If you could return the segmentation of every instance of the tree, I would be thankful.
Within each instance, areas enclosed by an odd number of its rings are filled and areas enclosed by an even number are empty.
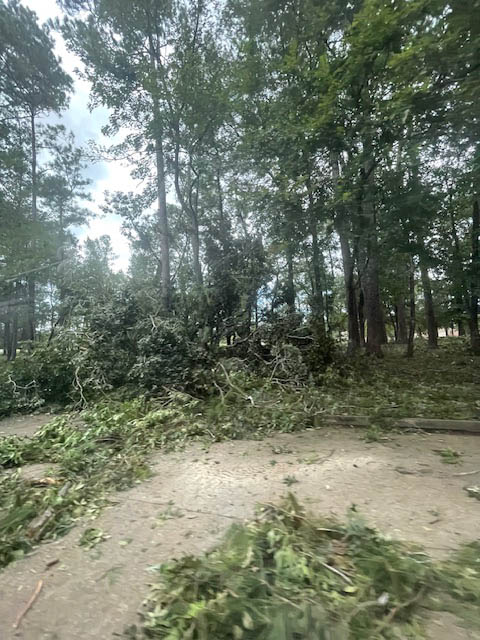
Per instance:
[[[36,236],[39,232],[37,202],[38,194],[37,145],[37,118],[52,111],[59,112],[66,104],[68,93],[71,89],[71,79],[62,69],[53,51],[54,45],[47,26],[39,26],[35,13],[25,7],[17,0],[11,0],[0,6],[0,99],[3,107],[11,113],[12,118],[28,119],[30,131],[30,167],[31,215],[30,224],[31,236],[29,247],[32,257],[36,259]],[[27,278],[28,298],[28,323],[27,338],[33,341],[35,337],[35,292],[36,282],[35,273],[31,272]]]

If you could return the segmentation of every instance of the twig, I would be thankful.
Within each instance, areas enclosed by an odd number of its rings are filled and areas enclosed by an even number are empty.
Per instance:
[[[415,603],[422,598],[424,594],[426,589],[426,585],[423,585],[420,589],[417,594],[405,602],[398,605],[394,607],[384,619],[384,620],[379,623],[376,629],[376,634],[379,634],[384,629],[391,624],[398,612],[404,609],[409,607]]]
[[[252,406],[255,406],[253,400],[252,396],[247,396],[241,389],[232,382],[228,373],[226,369],[223,364],[220,362],[218,364],[221,368],[225,376],[226,380],[230,387],[238,393],[239,393],[242,398],[251,402]]]
[[[26,614],[33,605],[37,598],[43,586],[43,580],[39,580],[35,590],[24,609],[19,613],[13,625],[13,628],[16,629],[18,628],[22,620]]]
[[[467,476],[474,475],[480,473],[480,470],[475,470],[473,471],[463,472],[452,474],[453,477]]]
[[[329,454],[328,454],[322,458],[315,462],[317,463],[314,464],[322,464],[331,458],[334,454],[336,450],[337,449],[332,449]]]
[[[83,392],[83,387],[80,381],[79,376],[79,368],[78,366],[75,370],[74,374],[75,380],[75,385],[78,390],[80,394],[80,399],[81,397],[80,403],[84,405],[82,406],[87,406],[87,402]]]
[[[345,574],[343,572],[336,568],[323,562],[319,563],[326,569],[334,573],[340,577],[349,584],[353,584],[352,580]]]
[[[56,511],[54,506],[50,506],[40,515],[33,520],[29,525],[27,529],[27,536],[35,540],[39,540],[42,536],[50,522],[56,516]],[[66,482],[60,489],[57,494],[57,499],[62,498],[67,494],[71,486],[71,482]]]
[[[219,386],[215,380],[213,380],[213,383],[220,393],[221,399],[221,404],[223,405],[225,404],[224,393],[220,386]]]
[[[229,519],[242,521],[244,519],[238,516],[237,516],[202,510],[195,509],[191,509],[181,506],[179,510],[194,514],[203,515],[209,515]],[[131,501],[153,505],[164,506],[169,506],[171,502],[159,501],[153,501],[129,497],[125,500]],[[112,504],[118,504],[118,502],[112,501]]]

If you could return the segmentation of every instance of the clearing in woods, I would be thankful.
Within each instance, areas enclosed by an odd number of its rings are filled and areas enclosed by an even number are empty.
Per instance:
[[[95,640],[122,633],[125,627],[138,622],[138,613],[151,581],[148,567],[178,556],[204,552],[218,542],[231,523],[252,517],[256,503],[276,502],[290,490],[311,512],[342,517],[352,504],[374,525],[391,537],[422,544],[433,558],[442,558],[460,545],[477,538],[479,525],[478,502],[469,497],[463,487],[473,478],[466,473],[480,469],[480,453],[478,436],[443,434],[402,434],[369,443],[362,439],[362,432],[344,428],[325,428],[292,434],[278,434],[260,441],[228,441],[205,446],[198,444],[189,445],[185,451],[153,455],[153,477],[127,491],[111,495],[111,505],[93,519],[83,518],[66,536],[37,547],[33,553],[5,567],[0,580],[0,622],[2,639],[45,640]],[[462,627],[451,614],[439,613],[431,616],[429,631],[432,640],[479,639],[479,633]],[[25,432],[38,418],[14,418],[0,424],[0,431]],[[40,594],[15,631],[12,626],[19,612],[23,610],[41,579],[43,583]],[[460,452],[462,465],[446,464],[441,452]],[[93,535],[92,544],[79,544]],[[46,468],[36,469],[41,477]]]

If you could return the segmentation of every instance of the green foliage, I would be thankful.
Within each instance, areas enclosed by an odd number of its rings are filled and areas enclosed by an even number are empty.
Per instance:
[[[20,388],[16,382],[13,369],[8,363],[0,362],[0,417],[8,415],[14,412],[23,412],[32,411],[39,408],[43,405],[43,401],[36,393],[35,387],[31,378],[27,384],[27,388]]]
[[[202,370],[210,364],[207,352],[198,342],[193,340],[183,325],[177,320],[151,317],[135,325],[135,333],[138,338],[136,360],[130,371],[129,378],[138,383],[141,388],[154,392],[166,386],[181,388],[186,388],[199,386],[206,381],[202,379]]]
[[[60,338],[54,341],[49,345],[45,342],[38,343],[32,353],[20,354],[12,365],[12,376],[20,387],[26,389],[30,386],[43,403],[64,402],[68,400],[72,390],[75,371],[75,363],[77,358],[79,345],[73,334],[63,334]]]
[[[258,519],[248,524],[233,526],[222,544],[213,552],[197,558],[189,557],[162,565],[157,570],[159,580],[153,587],[147,601],[142,632],[137,636],[130,630],[130,637],[207,639],[211,638],[278,639],[291,640],[295,638],[354,639],[393,638],[398,629],[402,637],[419,638],[422,632],[417,612],[435,583],[432,566],[424,556],[405,546],[385,539],[368,527],[353,512],[345,526],[337,522],[309,519],[291,495],[280,507],[267,506],[260,509]]]
[[[449,448],[445,449],[436,451],[441,458],[444,463],[449,464],[458,464],[461,460],[462,454],[455,450]]]
[[[374,415],[374,428],[366,432],[366,438],[373,442],[383,437],[381,427],[393,417],[411,417],[414,410],[424,415],[465,417],[465,406],[474,411],[476,406],[465,381],[475,377],[474,361],[468,366],[467,355],[445,344],[432,360],[419,348],[414,360],[392,355],[379,362],[363,359],[359,367],[351,365],[327,369],[323,375],[324,386],[293,384],[252,374],[240,359],[223,360],[209,373],[208,385],[200,386],[201,393],[197,398],[182,390],[165,389],[155,396],[141,396],[131,400],[116,401],[111,394],[109,399],[86,410],[55,419],[31,438],[5,437],[0,440],[0,466],[9,469],[36,462],[57,464],[58,485],[33,487],[20,478],[14,481],[6,473],[0,480],[3,492],[0,507],[2,514],[14,517],[18,508],[20,521],[15,530],[9,527],[0,543],[4,563],[14,559],[16,550],[24,551],[34,544],[27,534],[29,522],[44,509],[53,504],[54,516],[42,536],[48,538],[66,530],[85,509],[101,506],[108,490],[125,488],[149,475],[148,455],[158,448],[171,449],[181,447],[193,439],[207,442],[246,438],[259,439],[276,432],[287,433],[323,425],[325,414],[338,413]],[[18,389],[12,402],[39,401],[39,387],[30,398]],[[47,363],[56,361],[55,351],[50,362],[45,354],[45,364],[37,363],[40,379],[49,380]],[[56,500],[61,486],[68,482],[72,484],[57,510]],[[177,367],[175,351],[164,348]],[[443,401],[442,392],[452,390],[455,403],[449,396]],[[6,388],[10,393],[14,387],[6,373]],[[80,350],[73,358],[76,367],[84,351]],[[55,375],[53,370],[49,388],[55,389]],[[419,378],[416,357],[424,368]],[[3,372],[11,372],[15,367],[9,366]],[[172,335],[170,325],[166,334],[167,338]],[[272,453],[285,453],[282,447]],[[435,369],[427,368],[432,361]]]
[[[457,339],[441,340],[438,350],[432,352],[420,339],[416,344],[415,356],[411,359],[404,358],[404,348],[396,345],[385,347],[385,359],[373,361],[363,357],[347,362],[339,361],[327,369],[321,380],[323,388],[322,403],[326,413],[373,416],[376,424],[381,426],[393,418],[420,417],[463,419],[475,419],[479,414],[479,406],[476,397],[476,389],[480,381],[478,357],[470,356],[463,342]]]
[[[146,601],[142,628],[131,627],[125,631],[125,639],[154,638],[204,640],[238,639],[293,640],[298,638],[333,640],[364,640],[425,637],[424,614],[429,609],[453,611],[475,629],[478,623],[480,590],[478,577],[480,557],[478,543],[467,545],[446,562],[435,564],[421,550],[385,538],[367,526],[354,509],[350,510],[346,523],[307,516],[291,494],[279,507],[271,505],[261,507],[255,520],[244,525],[233,525],[217,549],[198,557],[190,556],[155,567],[157,578]]]
[[[478,629],[480,625],[480,543],[476,541],[462,547],[447,560],[440,565],[437,571],[438,589],[440,593],[434,594],[431,599],[431,608],[449,611],[464,619],[467,625],[473,629]]]
[[[82,546],[88,549],[91,549],[100,543],[106,540],[108,536],[100,529],[96,528],[88,528],[84,530],[79,541],[80,546]]]

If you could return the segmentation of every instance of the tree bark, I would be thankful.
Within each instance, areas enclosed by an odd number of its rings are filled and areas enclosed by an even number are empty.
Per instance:
[[[408,340],[407,321],[406,315],[405,302],[404,297],[400,295],[397,297],[396,304],[397,334],[396,341],[400,344],[407,344]]]
[[[155,43],[152,33],[148,35],[151,70],[155,78],[155,87],[151,94],[153,105],[154,141],[156,172],[156,185],[158,208],[158,222],[160,246],[161,274],[160,293],[163,308],[165,312],[170,311],[171,306],[170,283],[170,254],[169,239],[168,216],[166,198],[165,167],[163,144],[163,132],[160,120],[160,106],[158,94],[158,73],[162,66],[159,41]]]
[[[363,289],[359,281],[358,288],[358,319],[360,342],[360,346],[365,346],[366,341],[365,330],[365,311],[364,313],[365,305],[365,298]]]
[[[4,346],[5,351],[4,351],[7,361],[15,361],[17,353],[18,335],[18,283],[14,282],[12,288],[7,309],[7,319],[5,323]]]
[[[288,242],[286,251],[287,269],[287,278],[285,296],[285,301],[287,305],[290,312],[295,314],[295,290],[294,277],[293,256],[293,252],[292,248],[291,243]]]
[[[378,244],[375,213],[373,201],[373,189],[374,167],[373,162],[367,161],[364,165],[362,172],[362,187],[359,204],[365,227],[364,232],[366,262],[362,278],[362,282],[365,298],[365,313],[367,325],[367,336],[366,349],[368,353],[379,357],[383,357],[381,346],[386,340],[386,334],[384,316],[380,296],[378,260]]]
[[[414,351],[415,323],[416,318],[415,317],[415,269],[413,259],[411,260],[409,275],[409,304],[410,308],[409,321],[409,328],[407,345],[406,356],[410,358],[413,357]]]
[[[352,356],[359,348],[361,343],[354,275],[354,262],[349,242],[344,210],[339,210],[337,206],[334,221],[335,229],[339,237],[342,259],[342,263],[344,276],[345,294],[348,323],[348,344],[347,353]],[[331,153],[331,164],[333,184],[335,193],[338,193],[339,183],[339,165],[338,154]]]
[[[322,281],[321,254],[319,246],[318,236],[317,221],[315,213],[315,204],[311,186],[310,178],[307,178],[306,185],[307,185],[309,206],[308,215],[310,234],[312,238],[312,274],[313,292],[311,305],[319,336],[322,340],[326,335],[324,299],[322,289]]]
[[[31,185],[32,189],[31,198],[31,217],[34,236],[31,243],[33,257],[35,260],[36,248],[36,225],[38,216],[37,209],[37,160],[36,135],[35,114],[32,109],[30,116],[31,136]],[[27,333],[26,339],[33,342],[35,339],[36,322],[35,318],[36,296],[36,285],[34,273],[27,274]]]
[[[470,299],[470,331],[471,349],[474,354],[480,355],[480,337],[478,317],[480,281],[480,207],[479,198],[475,197],[473,205],[472,218],[471,245],[471,276]]]
[[[423,261],[423,257],[420,257],[420,268],[426,318],[428,339],[428,346],[431,348],[438,348],[438,332],[433,301],[430,277],[429,278],[428,270]]]
[[[170,264],[169,241],[168,219],[166,199],[165,168],[162,136],[160,132],[156,132],[155,139],[156,180],[158,207],[158,217],[160,241],[161,275],[161,297],[163,306],[165,311],[169,311],[171,306],[170,293]]]

